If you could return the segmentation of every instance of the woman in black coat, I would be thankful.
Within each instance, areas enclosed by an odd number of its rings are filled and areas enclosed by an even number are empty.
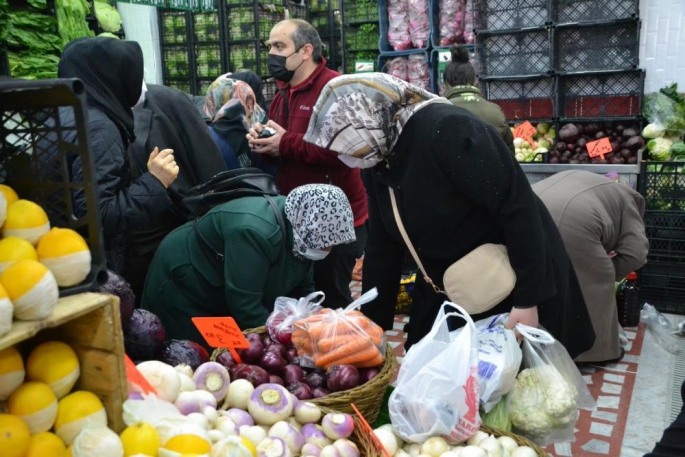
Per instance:
[[[473,316],[474,320],[509,311],[509,328],[520,322],[532,326],[543,325],[564,345],[572,357],[592,347],[595,335],[577,279],[556,226],[544,206],[533,192],[523,172],[495,129],[444,99],[385,74],[371,74],[340,76],[329,82],[317,102],[305,140],[339,153],[342,161],[353,167],[373,167],[366,175],[370,217],[363,278],[364,291],[377,286],[380,297],[362,310],[385,329],[391,329],[401,273],[404,245],[392,212],[388,186],[394,187],[405,228],[429,276],[442,288],[441,278],[447,267],[480,245],[488,243],[506,244],[512,267],[516,274],[516,285],[509,296],[488,312]],[[418,277],[409,325],[407,347],[417,342],[431,329],[438,310],[447,297],[435,291]]]
[[[121,274],[125,260],[130,253],[127,232],[145,227],[172,205],[166,189],[177,179],[179,168],[170,149],[160,151],[156,148],[147,158],[146,167],[141,173],[131,173],[134,168],[129,148],[134,139],[134,119],[132,108],[141,98],[143,83],[143,53],[138,43],[103,37],[76,39],[65,47],[58,66],[58,77],[63,78],[78,78],[84,83],[88,108],[88,131],[97,184],[97,191],[103,235],[109,268]],[[80,217],[85,214],[85,196],[76,194],[74,198],[75,214]],[[71,164],[71,179],[77,181],[83,179],[82,167],[78,159]],[[60,110],[61,125],[66,126],[74,124],[73,110]],[[67,142],[76,142],[76,130],[65,129],[64,137]]]

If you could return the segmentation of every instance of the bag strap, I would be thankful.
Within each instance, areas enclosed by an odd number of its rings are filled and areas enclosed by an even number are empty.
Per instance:
[[[224,255],[213,247],[211,245],[202,234],[199,229],[198,224],[199,218],[195,218],[193,226],[194,226],[194,231],[198,237],[203,248],[209,256],[215,258],[219,264],[223,264],[224,260]],[[280,259],[285,251],[287,242],[287,233],[285,224],[281,212],[276,203],[271,196],[264,194],[263,196],[269,204],[274,212],[284,240],[281,251],[277,259]]]
[[[446,294],[443,290],[438,287],[428,275],[414,247],[409,238],[401,219],[396,199],[395,193],[392,187],[388,186],[393,212],[400,233],[405,243],[422,273],[425,281],[431,286],[436,293]]]

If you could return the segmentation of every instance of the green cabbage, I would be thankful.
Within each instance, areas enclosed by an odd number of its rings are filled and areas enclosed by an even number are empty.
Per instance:
[[[100,26],[104,31],[113,33],[118,31],[121,29],[122,23],[121,17],[116,8],[107,3],[96,1],[95,4],[95,15]]]
[[[643,138],[652,139],[664,136],[666,129],[662,126],[658,124],[654,123],[650,123],[643,129],[642,134]]]
[[[673,143],[671,140],[664,138],[656,138],[650,140],[647,144],[647,148],[649,152],[650,159],[657,161],[665,161],[669,160],[670,156],[670,149]]]
[[[673,143],[670,149],[670,153],[673,157],[674,160],[680,160],[685,159],[685,143],[681,141]]]

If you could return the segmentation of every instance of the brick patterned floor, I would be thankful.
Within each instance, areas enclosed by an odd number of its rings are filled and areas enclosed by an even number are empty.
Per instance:
[[[639,328],[628,328],[626,331],[629,341],[624,359],[619,363],[600,366],[580,366],[583,377],[597,403],[597,408],[593,411],[581,411],[576,427],[575,442],[557,444],[546,449],[551,457],[619,456],[630,406],[630,402],[641,353],[645,329],[642,324]],[[403,330],[405,324],[410,320],[407,315],[396,315],[394,329],[386,332],[388,344],[392,346],[401,365],[404,355],[404,344],[406,336]],[[355,299],[361,294],[361,284],[353,281],[351,288]]]

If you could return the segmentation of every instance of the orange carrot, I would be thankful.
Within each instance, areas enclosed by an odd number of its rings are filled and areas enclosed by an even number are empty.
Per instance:
[[[378,349],[374,346],[367,346],[354,352],[347,350],[344,356],[330,359],[324,356],[315,361],[317,365],[326,367],[327,368],[332,365],[348,364],[357,366],[357,365],[374,359],[379,353]]]
[[[376,367],[382,364],[383,362],[383,358],[380,353],[378,351],[375,357],[364,362],[353,364],[358,368],[371,368]]]
[[[371,338],[365,335],[355,334],[349,334],[345,335],[338,335],[334,337],[323,338],[317,342],[317,347],[320,352],[325,353],[335,349],[338,347],[343,346],[358,339],[366,339],[369,345],[373,344]]]
[[[361,354],[371,348],[378,352],[378,350],[375,346],[371,345],[369,339],[357,338],[352,341],[324,354],[319,354],[315,359],[316,366],[327,366],[341,359],[345,359],[351,356],[356,356],[357,354]],[[366,360],[370,358],[367,353],[366,356],[362,358],[357,358],[356,361]]]

